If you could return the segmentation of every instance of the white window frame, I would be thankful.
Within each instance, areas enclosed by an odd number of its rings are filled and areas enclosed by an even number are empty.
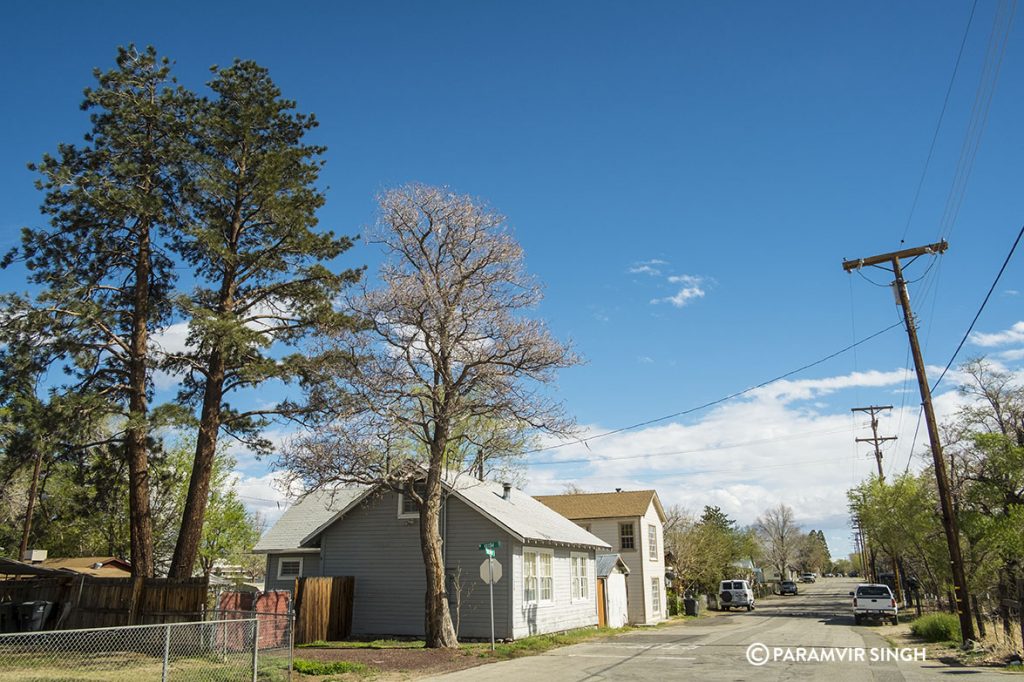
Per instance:
[[[661,582],[659,577],[653,577],[650,579],[651,589],[651,602],[653,614],[661,615],[662,611],[661,602]]]
[[[279,556],[277,564],[277,579],[282,580],[293,579],[297,577],[302,577],[303,573],[303,567],[304,561],[303,557]],[[298,561],[298,573],[295,575],[282,575],[282,563],[285,561],[291,562]]]
[[[585,602],[590,601],[591,597],[589,588],[590,584],[589,555],[581,553],[570,553],[570,593],[572,602]]]
[[[417,508],[415,512],[406,512],[404,504],[407,496],[403,493],[398,493],[398,502],[397,517],[400,519],[419,519],[419,509]]]
[[[546,548],[524,547],[522,556],[523,572],[522,598],[524,605],[549,605],[555,603],[554,570],[554,553],[552,549]],[[535,557],[533,561],[535,586],[535,599],[531,600],[527,599],[527,583],[528,579],[526,567],[528,563],[527,554],[531,554]],[[550,575],[546,577],[541,576],[541,563],[540,558],[543,554],[550,558]],[[542,581],[549,581],[550,587],[550,598],[546,599],[542,598],[543,590]]]
[[[658,561],[658,551],[657,528],[656,524],[648,524],[648,540],[649,548],[648,550],[649,560],[654,561]]]

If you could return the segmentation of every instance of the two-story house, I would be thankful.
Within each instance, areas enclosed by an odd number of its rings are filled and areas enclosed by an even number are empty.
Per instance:
[[[663,545],[663,527],[666,517],[656,490],[628,491],[614,492],[537,496],[537,500],[609,544],[628,567],[627,594],[629,619],[632,624],[654,624],[666,618],[665,567]]]

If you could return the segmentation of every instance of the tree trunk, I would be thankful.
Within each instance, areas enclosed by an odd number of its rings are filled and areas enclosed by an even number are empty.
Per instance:
[[[150,246],[148,226],[140,226],[138,231],[139,245],[135,264],[131,339],[129,363],[129,405],[125,444],[129,473],[130,534],[132,569],[133,576],[152,577],[154,573],[153,548],[148,470],[147,427],[146,360],[147,356],[150,272]]]
[[[420,536],[426,576],[426,646],[430,648],[458,648],[457,636],[452,621],[447,598],[445,582],[445,571],[440,530],[441,488],[441,462],[430,467],[427,478],[426,493],[420,511]]]
[[[210,490],[211,475],[216,454],[217,442],[220,425],[221,405],[225,375],[225,361],[223,351],[213,350],[210,355],[196,448],[182,520],[170,570],[169,577],[181,579],[191,577],[200,545]]]

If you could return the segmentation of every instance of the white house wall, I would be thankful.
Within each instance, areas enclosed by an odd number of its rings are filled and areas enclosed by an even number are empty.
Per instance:
[[[516,544],[513,559],[513,635],[517,639],[536,634],[556,632],[597,625],[598,621],[596,595],[596,567],[594,550],[571,549],[566,547],[554,547],[552,553],[553,602],[549,603],[523,604],[523,546]],[[572,601],[571,570],[570,556],[574,553],[587,555],[588,596],[586,600]],[[526,548],[546,549],[543,545],[526,544]]]
[[[626,579],[628,599],[629,622],[635,624],[654,624],[664,619],[666,611],[666,598],[664,586],[663,526],[652,503],[643,517],[627,517],[604,519],[580,519],[575,522],[612,546],[610,552],[618,553],[630,572]],[[633,523],[636,549],[624,549],[620,546],[619,523]],[[647,537],[647,526],[653,523],[657,528],[658,557],[654,562],[649,559],[649,545]],[[656,614],[651,607],[651,580],[654,576],[660,579],[661,585],[661,609]]]

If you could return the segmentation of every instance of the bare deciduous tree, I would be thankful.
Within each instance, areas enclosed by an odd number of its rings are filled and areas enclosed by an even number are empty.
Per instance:
[[[444,188],[414,185],[386,192],[379,198],[380,216],[372,241],[383,246],[386,257],[379,274],[383,286],[350,296],[349,308],[365,322],[363,332],[344,332],[331,338],[339,360],[333,380],[313,388],[320,400],[345,407],[328,424],[292,442],[281,462],[310,488],[346,481],[389,486],[413,498],[420,508],[420,537],[426,575],[426,643],[432,648],[458,645],[447,602],[439,523],[444,478],[473,467],[481,450],[490,458],[522,440],[515,434],[545,432],[566,435],[573,427],[560,405],[536,389],[554,378],[554,372],[579,362],[570,348],[552,337],[543,322],[521,315],[541,300],[540,286],[525,273],[522,249],[509,233],[504,219],[469,197],[457,195]],[[402,464],[410,461],[420,465],[414,469]]]
[[[763,544],[766,556],[779,573],[780,578],[785,579],[786,570],[795,557],[802,535],[799,527],[795,523],[793,509],[781,503],[776,507],[766,510],[762,516],[757,519],[754,526]]]

